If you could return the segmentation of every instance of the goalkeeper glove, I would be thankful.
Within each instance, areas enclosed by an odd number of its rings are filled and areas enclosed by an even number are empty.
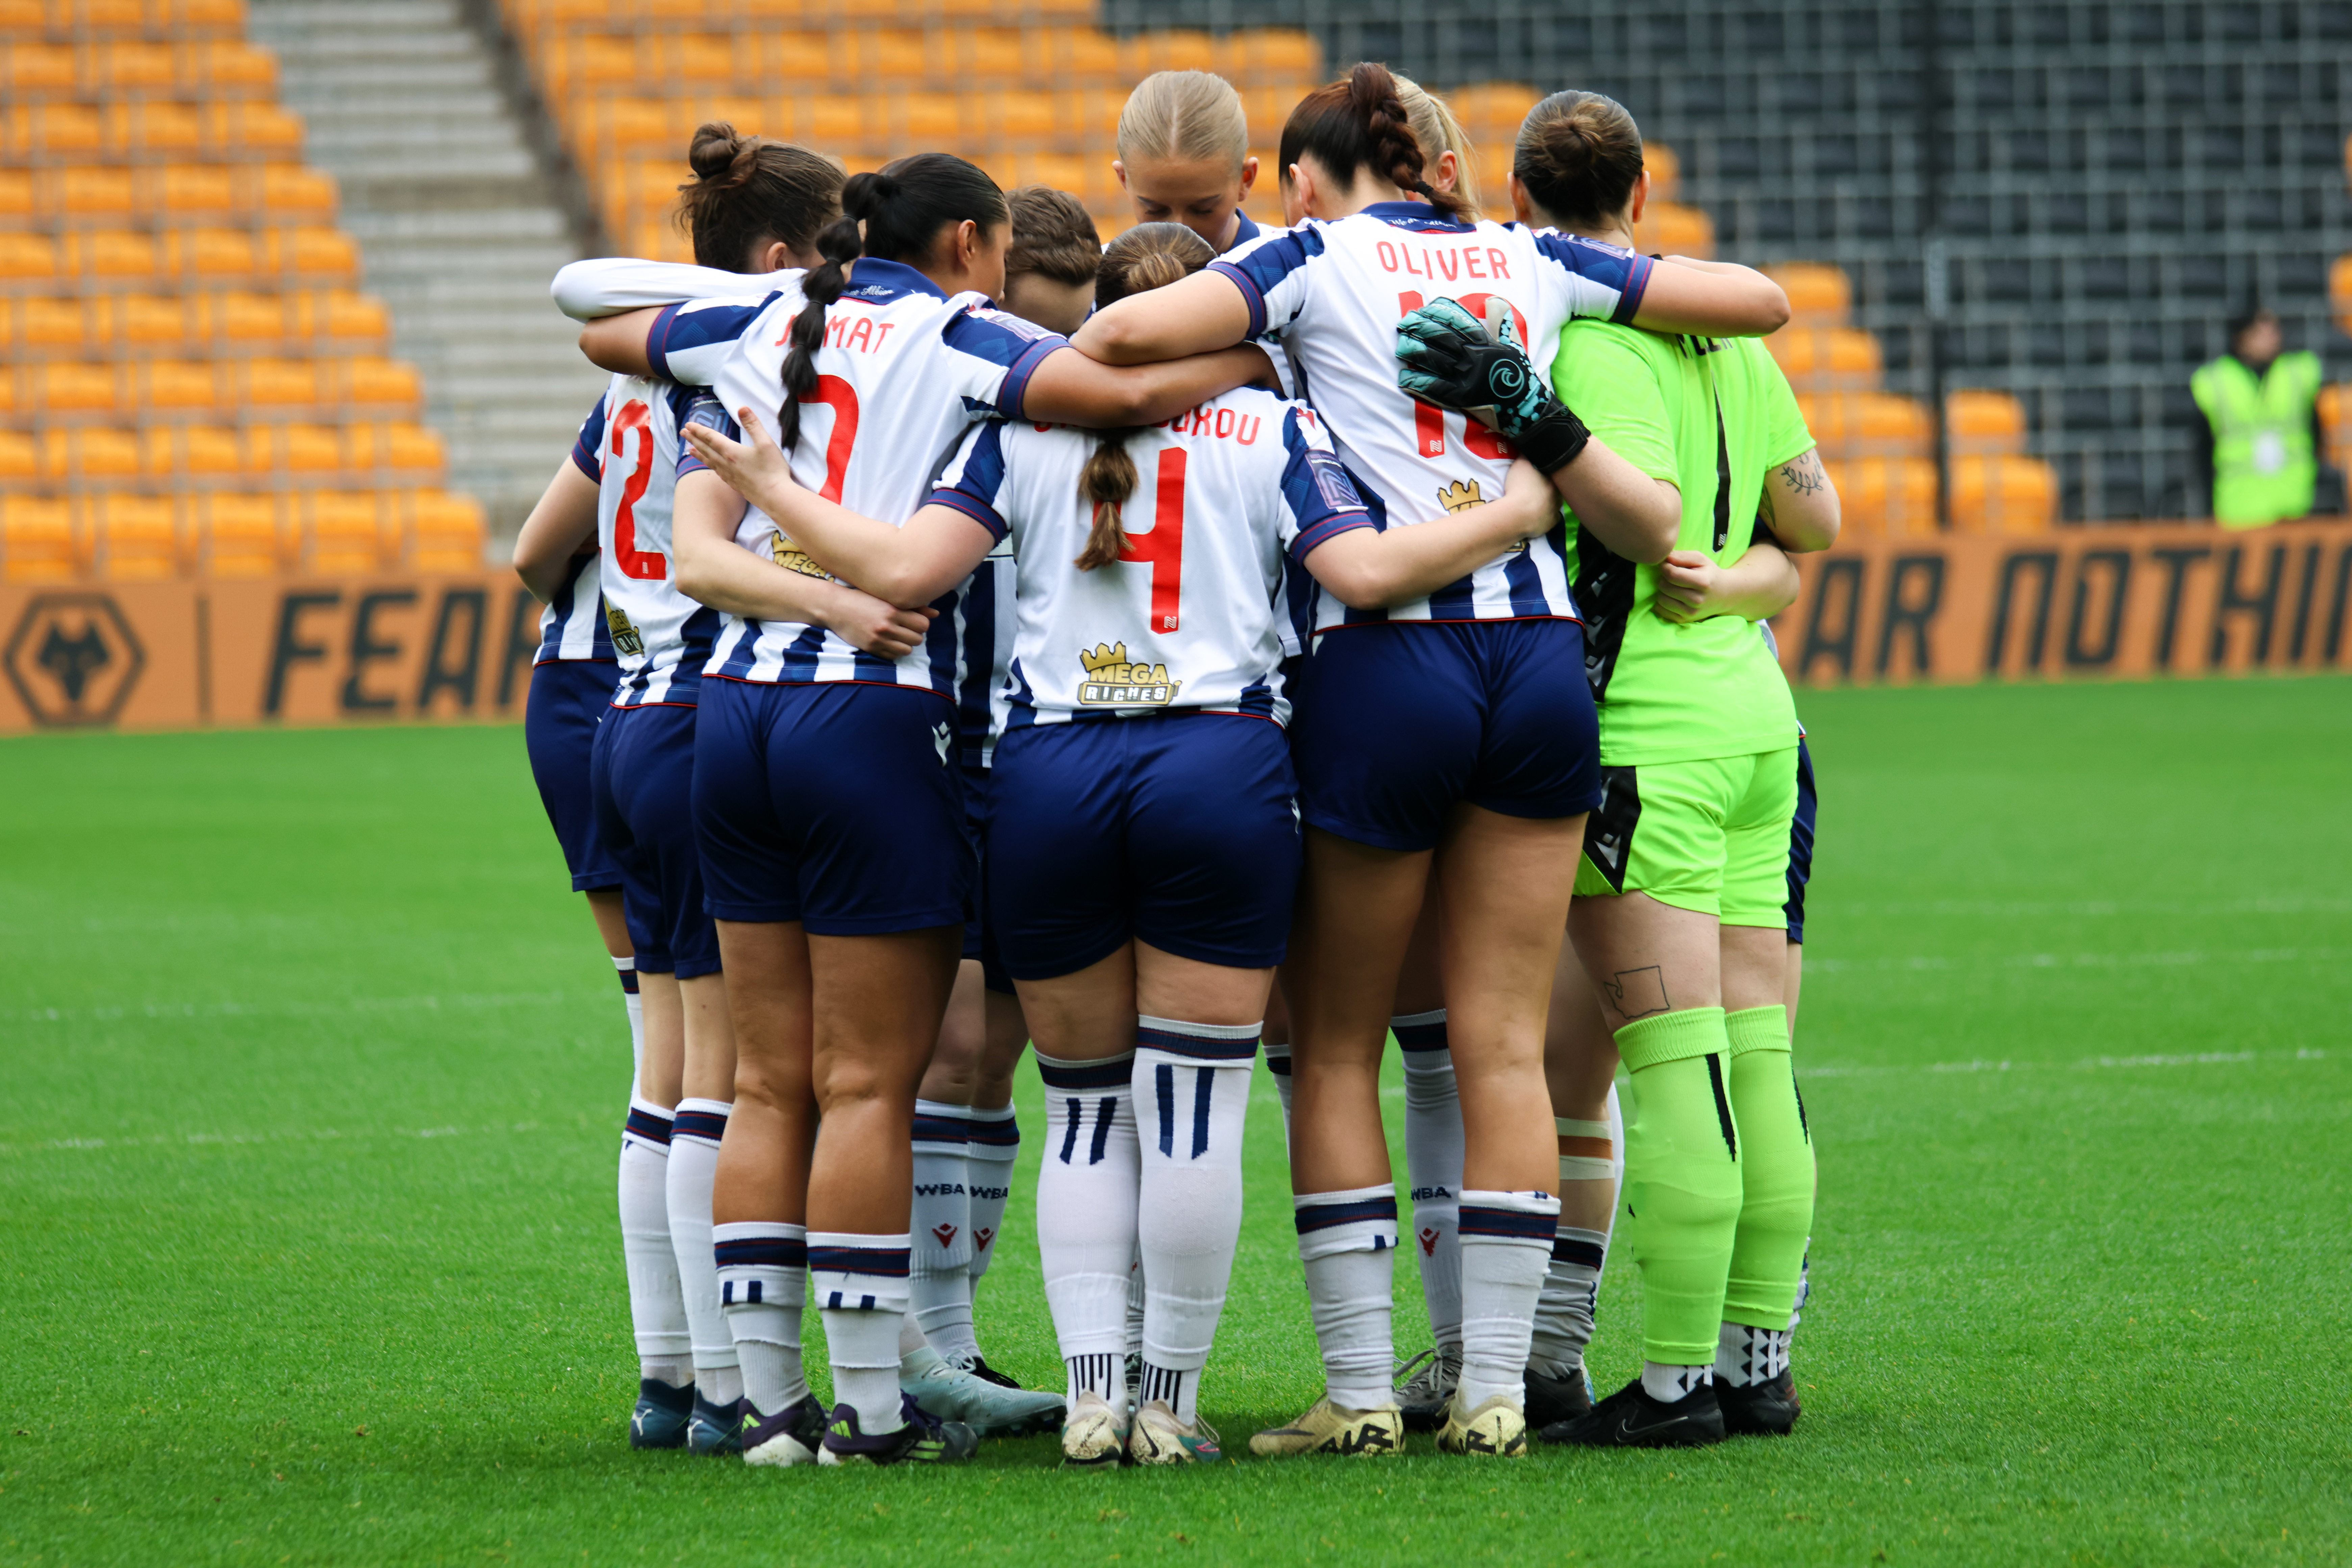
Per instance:
[[[1588,429],[1535,371],[1518,338],[1507,306],[1498,301],[1495,319],[1483,324],[1454,300],[1444,298],[1405,315],[1398,326],[1399,385],[1419,401],[1473,414],[1500,431],[1544,472],[1550,475],[1574,459],[1591,437]]]

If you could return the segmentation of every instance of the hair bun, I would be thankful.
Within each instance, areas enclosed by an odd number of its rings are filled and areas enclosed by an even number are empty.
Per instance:
[[[890,176],[876,171],[852,174],[842,188],[842,205],[845,216],[861,220],[872,216],[898,194],[898,184]]]
[[[715,180],[730,172],[746,145],[746,140],[738,136],[730,123],[724,122],[707,122],[698,127],[691,141],[688,162],[697,177],[707,181]]]

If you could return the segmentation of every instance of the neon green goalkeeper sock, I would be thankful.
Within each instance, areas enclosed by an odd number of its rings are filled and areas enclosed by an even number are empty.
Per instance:
[[[1745,1009],[1728,1016],[1730,1104],[1741,1138],[1742,1198],[1723,1312],[1725,1321],[1773,1330],[1785,1330],[1794,1301],[1814,1211],[1815,1158],[1793,1074],[1793,1059],[1783,1006]]]
[[[1649,1362],[1687,1368],[1714,1363],[1742,1191],[1739,1136],[1726,1082],[1730,1047],[1721,1008],[1685,1009],[1635,1021],[1614,1036],[1631,1076],[1635,1111],[1626,1126],[1622,1231],[1643,1277],[1644,1357]]]

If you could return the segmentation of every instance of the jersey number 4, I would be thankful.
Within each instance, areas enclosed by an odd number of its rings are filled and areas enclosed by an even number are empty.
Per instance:
[[[655,458],[649,405],[640,399],[626,402],[612,421],[612,454],[615,458],[627,456],[627,436],[634,431],[638,437],[634,463],[625,481],[615,516],[613,551],[615,563],[624,576],[639,580],[663,580],[667,576],[666,558],[659,552],[638,550],[635,510],[648,488]]]
[[[1183,513],[1188,453],[1178,447],[1163,449],[1158,462],[1157,501],[1152,530],[1147,533],[1124,533],[1119,559],[1125,562],[1148,563],[1152,567],[1149,626],[1157,635],[1179,630],[1183,539]]]

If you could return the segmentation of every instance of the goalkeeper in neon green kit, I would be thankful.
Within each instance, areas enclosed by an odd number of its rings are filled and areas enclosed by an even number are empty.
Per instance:
[[[1673,496],[1681,519],[1676,550],[1656,567],[1623,561],[1568,515],[1569,553],[1600,718],[1605,798],[1591,818],[1569,929],[1632,1082],[1622,1202],[1624,1226],[1644,1283],[1644,1373],[1622,1391],[1543,1429],[1548,1440],[1597,1446],[1683,1446],[1741,1432],[1788,1432],[1798,1414],[1788,1363],[1789,1325],[1812,1217],[1814,1158],[1794,1080],[1785,999],[1787,864],[1796,796],[1798,727],[1788,683],[1752,622],[1786,606],[1796,589],[1786,550],[1823,549],[1837,533],[1837,504],[1788,384],[1759,342],[1668,337],[1601,321],[1575,322],[1563,333],[1549,388],[1526,374],[1516,343],[1444,300],[1407,317],[1400,329],[1401,385],[1424,401],[1486,411],[1523,447],[1570,425],[1589,428]],[[1539,102],[1520,132],[1511,187],[1522,221],[1627,246],[1648,190],[1638,132],[1622,107],[1599,95],[1567,91]],[[1604,1047],[1579,1069],[1551,1066],[1560,1126],[1592,1127],[1612,1068]],[[1561,1247],[1574,1251],[1595,1282],[1608,1232],[1571,1228],[1572,1182],[1563,1180]],[[1559,1105],[1562,1083],[1586,1085],[1584,1107]]]

